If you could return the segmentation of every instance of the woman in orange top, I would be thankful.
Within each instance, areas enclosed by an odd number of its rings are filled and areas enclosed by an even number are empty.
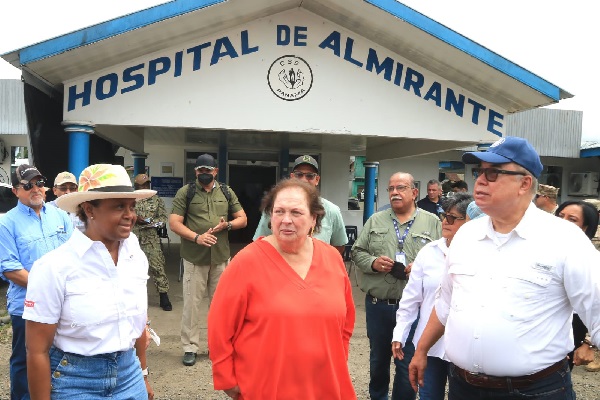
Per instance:
[[[271,215],[272,235],[260,238],[238,253],[222,275],[211,304],[208,319],[208,340],[215,390],[222,390],[233,399],[260,400],[282,399],[327,400],[356,398],[347,366],[349,341],[354,327],[355,313],[351,285],[339,252],[331,246],[311,237],[313,231],[318,231],[324,212],[316,188],[296,179],[280,181],[263,199],[263,209]]]

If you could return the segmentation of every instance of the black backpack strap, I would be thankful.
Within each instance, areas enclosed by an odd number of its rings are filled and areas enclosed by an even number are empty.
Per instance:
[[[186,198],[186,205],[183,223],[185,225],[187,221],[189,207],[192,200],[195,194],[195,182],[192,182],[188,184],[188,188]]]
[[[228,203],[229,207],[229,211],[231,214],[231,197],[232,199],[231,193],[228,186],[226,184],[222,183],[219,182],[220,187]]]

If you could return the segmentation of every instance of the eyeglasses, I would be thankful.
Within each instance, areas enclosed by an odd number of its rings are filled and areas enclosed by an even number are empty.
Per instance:
[[[59,190],[64,192],[69,191],[73,192],[78,190],[78,186],[74,184],[69,185],[65,184],[63,185],[56,186]]]
[[[306,177],[307,180],[310,181],[314,180],[318,175],[317,173],[304,173],[300,171],[294,171],[293,173],[294,177],[298,179],[303,179],[301,178]]]
[[[445,213],[440,213],[439,216],[441,221],[444,221],[442,220],[446,219],[449,225],[453,225],[456,220],[464,220],[467,218],[465,217],[460,217]]]
[[[489,168],[483,168],[479,167],[472,170],[474,179],[476,179],[483,174],[488,182],[495,182],[497,179],[499,174],[512,175],[520,175],[524,176],[528,175],[524,172],[505,170],[500,169],[491,167]]]
[[[399,186],[389,186],[387,189],[388,192],[392,192],[395,190],[399,192],[402,192],[408,189],[412,189],[412,187],[401,185],[397,185]]]
[[[21,184],[20,187],[27,191],[30,191],[33,187],[34,185],[38,187],[38,188],[42,188],[44,187],[46,182],[45,181],[41,179],[34,183],[29,182],[26,184]]]

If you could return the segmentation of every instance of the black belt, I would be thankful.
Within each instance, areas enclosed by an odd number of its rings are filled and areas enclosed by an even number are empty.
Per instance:
[[[398,304],[400,300],[398,299],[382,299],[374,297],[368,294],[367,295],[367,300],[374,304],[379,303],[386,303],[389,305],[396,305]]]
[[[501,389],[507,389],[511,388],[518,389],[522,389],[530,386],[540,379],[548,376],[566,367],[567,363],[566,359],[564,359],[542,370],[530,375],[515,377],[499,377],[487,375],[479,373],[474,373],[464,370],[453,364],[451,366],[460,378],[471,385],[484,388]]]

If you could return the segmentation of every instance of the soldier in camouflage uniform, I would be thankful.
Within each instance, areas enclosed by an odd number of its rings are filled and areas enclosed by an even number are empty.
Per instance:
[[[172,306],[167,293],[169,289],[169,284],[168,279],[165,273],[165,259],[160,245],[160,241],[156,227],[150,227],[144,228],[145,225],[161,222],[166,225],[167,219],[166,209],[164,202],[157,194],[147,199],[137,201],[136,204],[137,221],[133,231],[138,238],[141,248],[146,255],[149,263],[149,268],[160,297],[160,307],[167,311],[172,311]],[[143,189],[150,189],[150,178],[145,174],[138,174],[134,180],[136,190]]]

